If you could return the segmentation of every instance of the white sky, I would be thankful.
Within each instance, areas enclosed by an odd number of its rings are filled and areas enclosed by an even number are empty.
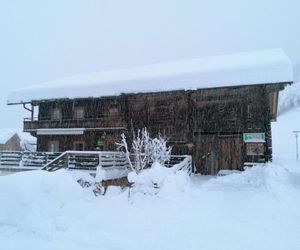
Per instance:
[[[1,115],[0,128],[21,127],[23,117],[28,115],[21,106],[6,106],[6,99],[9,92],[14,89],[70,75],[145,64],[163,61],[191,58],[251,50],[273,48],[279,47],[285,50],[295,64],[300,62],[300,17],[299,13],[300,5],[299,0],[193,0],[54,0],[37,1],[33,0],[8,0],[0,0],[0,79],[1,83],[0,102],[0,111]]]

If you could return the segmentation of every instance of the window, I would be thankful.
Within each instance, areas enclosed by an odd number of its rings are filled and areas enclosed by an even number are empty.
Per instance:
[[[82,141],[77,141],[73,143],[73,149],[77,151],[84,151],[85,145],[86,144]]]
[[[111,107],[109,110],[109,114],[112,115],[117,115],[118,113],[118,108],[116,107]]]
[[[247,117],[250,121],[252,119],[253,111],[252,103],[250,102],[247,106]]]
[[[51,120],[60,120],[62,118],[61,111],[59,108],[54,108],[56,109],[52,109],[51,112]]]
[[[83,119],[84,117],[84,108],[82,107],[75,107],[74,110],[74,119]]]
[[[48,151],[51,152],[59,152],[59,142],[57,141],[49,141],[48,146]]]
[[[263,143],[246,143],[246,149],[247,155],[251,156],[260,155],[264,155],[265,151],[265,148]]]

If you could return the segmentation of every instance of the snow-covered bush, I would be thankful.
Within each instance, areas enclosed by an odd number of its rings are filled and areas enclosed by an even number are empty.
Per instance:
[[[151,138],[146,128],[138,130],[136,136],[134,133],[132,143],[130,151],[125,134],[121,134],[121,142],[116,144],[123,149],[130,166],[131,170],[138,174],[144,169],[152,163],[159,162],[157,163],[163,164],[170,159],[171,151],[171,147],[167,147],[167,140],[160,135],[158,138]],[[132,155],[134,160],[130,157]]]
[[[167,140],[160,135],[159,136],[158,138],[150,139],[149,142],[148,151],[149,161],[154,163],[156,162],[162,164],[163,164],[171,159],[170,158],[172,148],[167,146]]]
[[[130,191],[131,194],[137,194],[135,193],[150,195],[154,195],[158,194],[163,195],[175,195],[180,192],[183,192],[188,185],[189,180],[189,176],[187,171],[178,171],[176,167],[168,168],[161,164],[156,162],[152,164],[151,168],[144,169],[141,173],[137,174],[136,172],[132,172],[128,174],[128,182],[134,183]]]
[[[138,130],[136,137],[135,134],[133,139],[132,146],[132,152],[134,156],[134,168],[137,173],[138,173],[146,167],[149,162],[149,150],[150,142],[151,140],[148,132],[146,128],[142,129],[144,130]]]
[[[170,187],[171,186],[176,190],[173,186],[181,187],[186,180],[187,172],[185,171],[178,171],[178,166],[171,168],[164,167],[164,163],[170,160],[170,157],[172,148],[167,145],[167,140],[160,135],[156,138],[151,138],[146,128],[143,129],[134,134],[130,152],[125,135],[122,133],[122,141],[118,144],[125,152],[128,161],[132,171],[128,175],[128,181],[133,184],[132,188],[130,192],[148,194],[156,194],[162,190],[162,187],[167,187],[163,184],[168,182]],[[129,156],[133,156],[133,159]]]

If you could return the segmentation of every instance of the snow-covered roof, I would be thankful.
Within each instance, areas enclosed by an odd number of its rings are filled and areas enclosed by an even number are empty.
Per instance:
[[[0,129],[0,144],[4,144],[16,134],[17,134],[17,131],[9,129]]]
[[[0,144],[4,144],[16,134],[18,135],[21,141],[21,143],[22,145],[22,142],[31,143],[36,143],[36,138],[32,136],[28,133],[22,132],[21,130],[17,129],[0,129]]]
[[[77,75],[56,80],[38,85],[17,90],[11,93],[8,99],[8,104],[27,102],[34,100],[40,100],[66,98],[98,97],[119,95],[123,93],[140,93],[176,90],[191,90],[195,89],[258,84],[288,82],[293,82],[293,74],[291,62],[285,53],[279,49],[273,49],[271,50],[264,50],[195,59],[154,64],[153,65],[110,71]]]

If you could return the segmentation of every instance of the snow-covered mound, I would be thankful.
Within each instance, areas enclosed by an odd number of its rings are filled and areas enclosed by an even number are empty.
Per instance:
[[[44,171],[30,171],[10,175],[2,176],[0,182],[0,198],[1,202],[0,211],[0,225],[8,227],[15,227],[28,232],[34,231],[38,234],[38,231],[48,229],[55,230],[55,222],[48,219],[59,216],[61,209],[70,209],[70,213],[72,210],[72,204],[84,199],[83,190],[66,171],[59,171],[51,173]]]
[[[278,110],[278,114],[280,115],[290,110],[295,108],[300,107],[300,82],[295,82],[293,85],[287,86],[284,90],[280,92],[279,97]]]
[[[134,172],[128,173],[128,178],[129,182],[134,183],[132,193],[154,194],[165,195],[177,195],[181,192],[185,191],[188,185],[189,181],[189,177],[186,171],[179,171],[175,168],[167,168],[160,164],[156,162],[152,164],[151,168],[143,170],[139,175]]]
[[[280,115],[286,112],[295,108],[300,107],[300,65],[299,63],[295,65],[294,66],[294,84],[287,86],[284,90],[280,92],[279,97],[278,110],[278,114]]]
[[[298,187],[298,185],[295,186],[291,181],[293,174],[283,165],[270,163],[265,166],[256,166],[247,169],[243,172],[231,174],[223,177],[219,178],[212,179],[205,183],[203,186],[208,192],[214,190],[228,189],[232,190],[237,190],[241,192],[246,191],[253,191],[262,194],[263,192],[267,192],[271,195],[276,195],[283,196],[288,195],[290,190]]]

